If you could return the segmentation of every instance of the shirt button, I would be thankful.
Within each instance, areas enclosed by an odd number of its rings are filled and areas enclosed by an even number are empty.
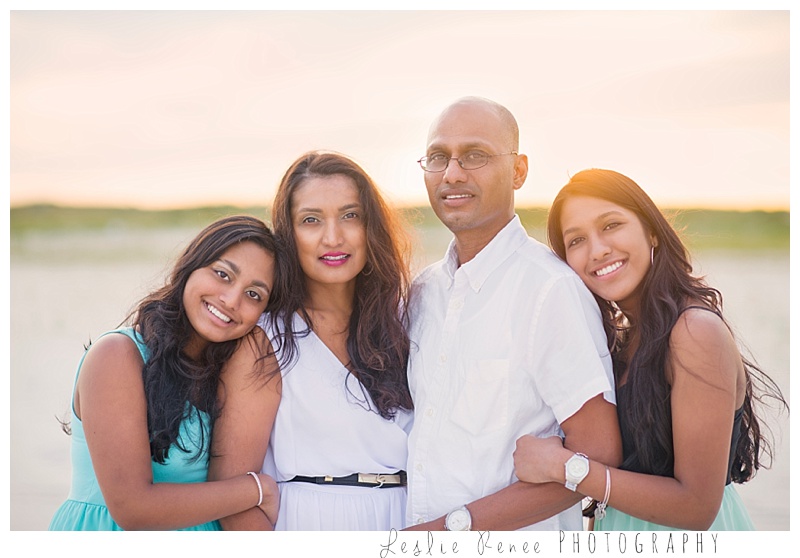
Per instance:
[[[418,472],[422,472],[424,468],[424,467],[422,463],[418,463],[415,468]]]
[[[434,409],[432,408],[428,408],[426,411],[426,416],[429,417],[433,417],[434,413]]]
[[[420,517],[419,516],[416,520],[416,524],[419,524],[417,525],[424,523],[424,518]]]
[[[445,354],[441,354],[439,357],[439,361],[442,363],[444,363],[447,361],[447,357]]]

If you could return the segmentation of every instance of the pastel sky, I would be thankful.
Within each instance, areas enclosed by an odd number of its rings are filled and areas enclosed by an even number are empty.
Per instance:
[[[38,202],[152,208],[216,204],[267,205],[288,164],[308,149],[330,149],[353,156],[376,180],[393,203],[427,204],[421,171],[416,162],[424,153],[429,123],[450,102],[464,95],[484,96],[504,104],[517,116],[521,131],[521,150],[531,158],[531,173],[517,196],[518,205],[547,206],[572,173],[588,167],[610,168],[631,176],[662,206],[789,209],[790,11],[503,10],[495,11],[356,11],[10,11],[10,205]]]

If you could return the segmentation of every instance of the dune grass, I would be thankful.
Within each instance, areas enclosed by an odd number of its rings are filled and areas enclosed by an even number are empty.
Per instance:
[[[217,206],[155,211],[123,208],[87,208],[50,205],[30,205],[10,208],[10,230],[12,238],[23,236],[28,232],[93,231],[128,229],[200,228],[220,217],[240,213],[268,219],[268,211],[263,207]],[[789,249],[789,211],[733,211],[732,210],[691,209],[665,209],[664,213],[681,233],[689,249],[735,249],[740,250]],[[533,237],[545,241],[546,208],[531,207],[517,209],[523,224]],[[443,227],[428,206],[401,209],[409,225],[421,230]]]

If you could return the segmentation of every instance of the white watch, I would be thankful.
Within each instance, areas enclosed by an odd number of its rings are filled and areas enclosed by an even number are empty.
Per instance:
[[[449,531],[467,531],[471,530],[472,524],[472,519],[469,510],[463,505],[462,507],[448,513],[445,519],[445,529]]]
[[[581,453],[576,453],[565,462],[565,474],[566,478],[565,487],[575,492],[578,484],[588,475],[589,469],[589,460],[587,456]]]

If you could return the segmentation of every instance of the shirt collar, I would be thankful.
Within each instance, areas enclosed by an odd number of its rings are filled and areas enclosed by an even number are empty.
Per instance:
[[[503,228],[495,236],[474,258],[460,267],[466,275],[472,289],[476,292],[480,291],[481,287],[495,269],[496,269],[530,238],[521,223],[519,216],[515,214],[511,221]],[[449,244],[443,263],[444,270],[450,279],[451,285],[459,268],[457,255],[455,247],[455,238]]]

